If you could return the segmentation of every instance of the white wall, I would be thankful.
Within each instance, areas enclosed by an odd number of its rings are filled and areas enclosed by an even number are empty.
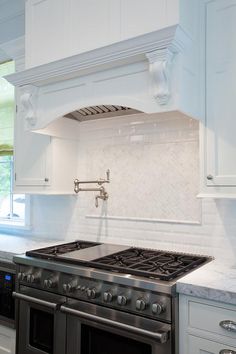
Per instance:
[[[193,120],[181,119],[173,117],[169,119],[138,119],[134,117],[130,119],[126,118],[86,123],[81,130],[79,156],[79,167],[78,175],[80,179],[104,177],[106,168],[111,168],[111,183],[106,187],[110,195],[107,204],[100,203],[98,210],[94,206],[94,196],[93,192],[82,193],[77,196],[32,196],[32,223],[33,227],[29,234],[45,238],[76,239],[84,239],[182,251],[213,255],[217,257],[236,258],[236,202],[232,200],[199,200],[195,197],[199,189],[198,132],[198,123]]]

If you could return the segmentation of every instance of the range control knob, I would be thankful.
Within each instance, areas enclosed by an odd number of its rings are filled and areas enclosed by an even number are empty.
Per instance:
[[[49,288],[54,288],[56,287],[58,282],[57,281],[55,278],[48,278],[50,279],[45,279],[44,282],[44,287]]]
[[[93,299],[96,298],[97,294],[97,292],[95,288],[89,288],[86,290],[87,296],[89,299]]]
[[[64,293],[65,292],[71,292],[72,291],[72,287],[70,283],[66,284],[64,284],[62,285]]]
[[[78,285],[76,280],[74,281],[69,282],[71,283],[66,283],[62,285],[64,293],[65,292],[72,292],[76,290],[77,289],[77,285]]]
[[[152,312],[157,315],[159,315],[164,312],[165,312],[165,307],[162,303],[156,302],[152,304]]]
[[[123,295],[118,295],[117,300],[118,305],[119,305],[123,306],[127,304],[127,297]]]
[[[110,291],[106,291],[105,293],[104,291],[103,298],[104,302],[108,303],[111,302],[112,302],[113,298],[113,296],[111,292]]]
[[[31,273],[27,274],[26,279],[28,283],[35,283],[39,282],[41,277],[41,273],[39,272],[34,272],[36,273]]]
[[[26,278],[27,274],[23,272],[19,272],[17,276],[18,280],[21,281],[22,281]]]
[[[137,299],[136,304],[136,309],[140,311],[142,311],[146,309],[147,305],[146,301],[144,299],[140,298],[141,299]]]

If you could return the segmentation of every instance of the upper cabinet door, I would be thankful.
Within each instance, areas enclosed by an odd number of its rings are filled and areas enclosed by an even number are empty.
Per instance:
[[[236,103],[236,36],[236,0],[219,0],[207,3],[206,14],[206,87],[206,166],[206,182],[208,186],[236,186]]]
[[[28,189],[22,189],[21,186],[49,186],[51,183],[51,139],[49,136],[45,136],[38,134],[24,131],[24,121],[22,118],[21,114],[17,114],[15,121],[15,127],[14,162],[15,175],[14,192],[24,191],[24,193]]]

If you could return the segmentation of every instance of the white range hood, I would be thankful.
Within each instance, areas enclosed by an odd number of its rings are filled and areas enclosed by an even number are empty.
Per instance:
[[[78,128],[82,120],[77,117],[85,112],[85,120],[89,119],[106,118],[110,116],[105,110],[105,115],[92,114],[94,108],[98,110],[103,107],[114,110],[111,116],[125,114],[139,114],[139,112],[164,114],[172,112],[200,119],[199,104],[199,72],[197,67],[193,65],[193,59],[196,52],[195,43],[184,31],[179,25],[176,25],[97,49],[6,76],[7,80],[15,86],[19,88],[20,102],[18,109],[24,120],[26,130],[47,134],[54,136],[76,137]]]

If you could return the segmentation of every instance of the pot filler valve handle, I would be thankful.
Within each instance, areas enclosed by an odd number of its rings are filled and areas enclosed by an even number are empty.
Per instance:
[[[110,183],[110,171],[109,168],[106,172],[106,179],[90,180],[85,181],[81,181],[77,179],[74,180],[74,192],[77,194],[82,191],[94,191],[99,192],[99,194],[95,196],[95,206],[98,207],[98,201],[99,199],[104,200],[104,201],[108,199],[109,196],[103,185],[105,183]],[[99,187],[87,188],[82,188],[81,189],[80,184],[97,184],[98,186]]]
[[[79,181],[80,180],[76,179],[74,181],[74,192],[77,193],[79,192]]]

